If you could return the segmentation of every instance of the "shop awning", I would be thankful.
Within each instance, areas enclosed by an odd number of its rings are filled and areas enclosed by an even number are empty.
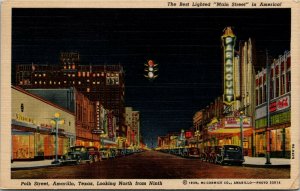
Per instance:
[[[211,134],[233,134],[240,133],[240,128],[220,128],[213,131],[207,133]],[[243,131],[244,133],[250,131],[252,132],[252,128],[250,127],[246,128],[243,128]]]
[[[211,134],[235,134],[240,133],[241,129],[240,118],[238,117],[224,117],[223,119],[217,120],[213,119],[211,123],[209,123],[208,129],[208,133]],[[246,133],[252,133],[251,121],[251,117],[243,117],[243,132]]]

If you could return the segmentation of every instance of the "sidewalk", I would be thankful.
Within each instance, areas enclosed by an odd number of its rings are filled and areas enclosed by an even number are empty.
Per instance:
[[[12,163],[11,164],[11,170],[21,170],[37,168],[46,167],[57,166],[61,164],[51,164],[53,160],[53,159],[50,160],[33,161],[15,161]]]
[[[270,158],[271,165],[266,165],[266,158],[264,157],[250,157],[246,156],[244,157],[245,161],[243,164],[243,166],[254,167],[279,167],[277,168],[284,167],[290,167],[290,159],[280,158]]]
[[[250,157],[246,156],[244,157],[245,161],[243,164],[243,166],[248,167],[255,167],[274,168],[285,168],[290,167],[290,159],[278,158],[272,158],[270,159],[271,163],[271,165],[267,165],[265,164],[266,160],[266,158],[262,157]],[[45,167],[57,166],[60,164],[52,164],[50,163],[54,160],[43,160],[41,161],[15,161],[12,163],[11,164],[11,170],[22,170],[38,168]]]

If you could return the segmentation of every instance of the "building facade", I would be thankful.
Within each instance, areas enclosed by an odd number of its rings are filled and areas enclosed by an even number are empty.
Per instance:
[[[141,140],[140,131],[140,112],[138,111],[134,111],[132,107],[126,107],[125,110],[125,123],[127,127],[127,138],[126,143],[128,146],[139,147],[140,145]]]
[[[199,149],[203,152],[207,150],[213,150],[216,146],[220,146],[227,144],[243,145],[245,155],[253,156],[253,139],[252,135],[254,131],[253,114],[255,111],[255,82],[254,59],[254,50],[251,39],[237,43],[236,42],[236,37],[231,28],[227,27],[224,31],[224,33],[221,38],[222,42],[223,56],[223,95],[217,98],[205,108],[195,113],[193,119],[194,127],[194,131],[193,135],[195,140],[199,140],[199,144],[196,144]],[[241,127],[241,120],[243,125]]]
[[[74,88],[73,88],[47,89],[26,89],[26,91],[41,97],[46,100],[52,103],[59,105],[64,108],[75,114],[76,118],[75,117],[76,137],[76,145],[89,146],[94,146],[99,147],[100,143],[99,134],[92,134],[92,130],[97,128],[96,125],[96,106],[95,102],[90,101],[88,98]]]
[[[72,112],[47,100],[26,91],[17,87],[12,87],[12,106],[11,115],[12,123],[11,121],[12,131],[12,160],[27,160],[53,158],[55,154],[55,134],[53,133],[55,130],[55,123],[52,122],[51,118],[54,118],[54,113],[59,113],[64,122],[58,125],[59,138],[58,139],[58,155],[61,155],[67,152],[68,148],[76,144],[75,113]]]
[[[279,157],[290,158],[290,151],[291,147],[290,138],[291,114],[291,59],[290,52],[287,51],[277,59],[272,62],[269,73],[269,106],[267,106],[268,92],[267,85],[267,70],[264,68],[256,74],[256,100],[255,123],[255,147],[256,149],[255,154],[258,156],[265,156],[268,141],[267,140],[266,130],[270,131],[269,141],[270,145],[270,151],[271,157]],[[268,114],[269,116],[269,126],[267,129],[267,124]],[[269,107],[268,112],[267,111],[267,107]]]
[[[60,56],[60,64],[44,65],[38,65],[34,64],[28,65],[17,65],[16,70],[16,85],[25,89],[46,88],[65,88],[74,87],[86,96],[92,101],[98,101],[107,109],[112,110],[114,116],[116,116],[117,132],[118,136],[125,136],[126,130],[124,123],[124,96],[125,92],[123,67],[120,65],[80,65],[80,58],[79,53],[73,52],[62,52]]]

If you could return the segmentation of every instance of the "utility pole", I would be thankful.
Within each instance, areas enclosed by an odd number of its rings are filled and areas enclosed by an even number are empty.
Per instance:
[[[270,81],[269,68],[268,51],[266,48],[266,83],[267,101],[266,109],[267,119],[267,125],[265,130],[266,138],[266,162],[265,164],[269,165],[271,164],[270,159],[270,129],[269,131],[270,123],[270,116],[269,112],[270,98]]]

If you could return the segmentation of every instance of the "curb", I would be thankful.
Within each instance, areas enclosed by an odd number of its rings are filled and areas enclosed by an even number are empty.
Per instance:
[[[38,169],[38,168],[51,167],[60,166],[60,164],[53,164],[49,165],[39,166],[25,167],[13,167],[12,166],[11,171],[23,170]]]
[[[267,165],[261,164],[263,165],[249,164],[243,164],[243,167],[249,167],[264,168],[290,168],[290,165],[289,164],[277,165]]]

